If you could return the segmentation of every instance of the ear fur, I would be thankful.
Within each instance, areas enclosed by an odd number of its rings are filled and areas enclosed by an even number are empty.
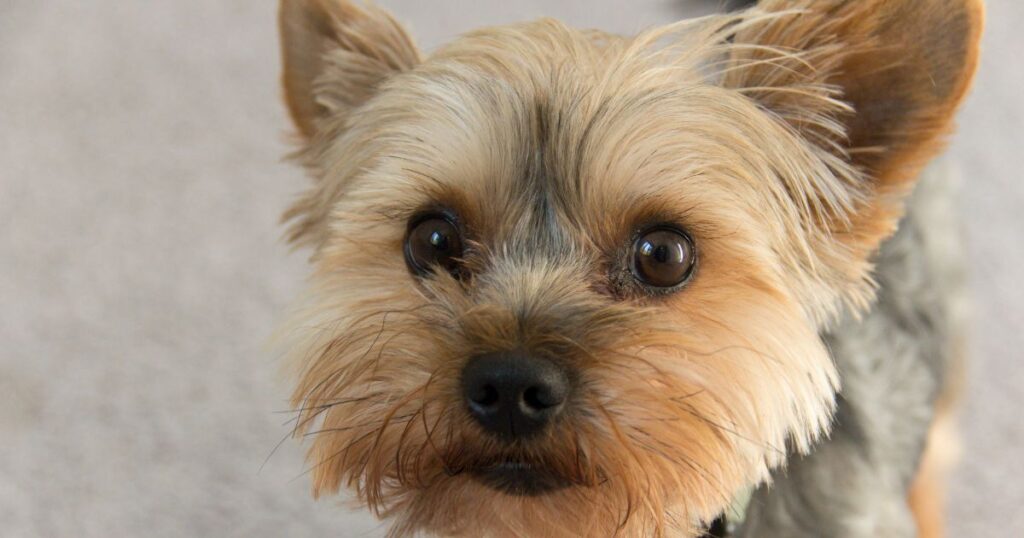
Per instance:
[[[367,101],[380,83],[395,73],[410,69],[420,62],[420,54],[407,33],[387,12],[370,5],[359,5],[347,0],[280,0],[279,25],[282,39],[283,83],[286,102],[293,120],[301,134],[310,139],[317,133],[319,124],[326,118],[341,115]]]
[[[984,15],[982,0],[762,0],[752,13],[765,12],[772,14],[765,23],[744,27],[735,34],[735,70],[724,76],[725,85],[741,90],[787,122],[797,132],[861,174],[862,185],[850,185],[863,196],[851,215],[828,219],[831,230],[861,261],[871,256],[882,241],[892,233],[903,210],[902,201],[925,164],[943,148],[945,136],[952,130],[953,116],[970,87],[977,66]]]

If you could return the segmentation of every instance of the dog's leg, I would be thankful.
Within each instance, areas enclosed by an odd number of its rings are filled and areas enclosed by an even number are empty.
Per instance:
[[[960,445],[956,422],[957,416],[956,412],[962,398],[965,362],[962,338],[957,338],[960,350],[956,353],[944,392],[936,403],[935,417],[929,431],[924,454],[909,495],[909,503],[913,512],[918,531],[919,538],[942,538],[945,534],[945,507],[948,476],[950,471],[960,458]]]
[[[951,466],[956,461],[957,443],[952,417],[945,415],[937,417],[930,430],[926,449],[919,469],[910,493],[909,502],[917,525],[919,538],[940,538],[944,536],[944,506],[947,474]]]

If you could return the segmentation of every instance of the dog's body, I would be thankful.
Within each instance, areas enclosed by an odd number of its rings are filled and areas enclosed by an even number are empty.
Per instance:
[[[760,488],[749,505],[741,537],[902,536],[940,537],[942,523],[937,504],[943,493],[941,478],[957,449],[949,428],[950,403],[956,396],[964,334],[964,298],[960,234],[952,201],[956,182],[949,164],[928,169],[910,199],[898,233],[884,243],[875,266],[880,289],[874,307],[860,319],[848,316],[825,336],[838,367],[843,386],[831,435],[807,457],[796,457],[774,478],[772,486]]]
[[[731,533],[743,537],[902,536],[939,533],[937,503],[943,461],[941,437],[959,351],[959,272],[943,174],[933,170],[905,205],[922,168],[940,150],[976,68],[982,9],[977,0],[764,0],[756,10],[682,23],[627,39],[547,21],[477,31],[424,58],[389,14],[342,0],[283,0],[281,14],[287,103],[301,135],[299,158],[317,182],[288,213],[293,241],[314,247],[314,285],[306,308],[295,318],[289,350],[298,371],[296,431],[314,437],[308,456],[316,496],[348,487],[379,516],[393,518],[393,535],[533,536],[698,535],[724,513]]]

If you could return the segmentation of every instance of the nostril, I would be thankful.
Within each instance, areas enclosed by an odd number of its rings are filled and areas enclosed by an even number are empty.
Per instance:
[[[475,389],[469,398],[471,402],[482,409],[487,409],[495,407],[499,402],[500,397],[497,388],[490,384],[485,384]]]
[[[541,386],[539,387],[528,387],[522,394],[522,402],[528,410],[541,411],[554,407],[561,404],[563,399],[550,388]]]

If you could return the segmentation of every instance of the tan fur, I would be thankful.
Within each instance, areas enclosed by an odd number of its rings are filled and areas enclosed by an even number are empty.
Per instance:
[[[718,515],[739,490],[765,481],[791,447],[805,453],[827,429],[839,380],[818,332],[845,302],[863,307],[871,297],[868,256],[892,226],[913,167],[936,150],[973,70],[974,41],[941,71],[953,81],[935,98],[909,97],[916,123],[891,126],[900,141],[860,160],[857,117],[838,85],[853,65],[863,66],[893,43],[867,40],[874,11],[851,8],[818,36],[818,8],[806,3],[807,13],[760,11],[681,23],[628,38],[574,30],[552,20],[477,31],[422,59],[402,30],[382,11],[337,0],[284,0],[281,13],[287,103],[305,142],[297,155],[316,183],[288,212],[293,240],[315,247],[313,286],[287,334],[296,376],[297,434],[311,438],[308,457],[315,496],[350,489],[379,516],[392,518],[394,536],[419,532],[471,536],[692,535]],[[461,365],[474,354],[520,347],[558,358],[586,379],[570,411],[540,440],[505,447],[479,432],[462,408],[457,386]],[[638,225],[677,222],[692,234],[700,256],[697,274],[684,290],[669,296],[648,296],[632,283],[622,257]],[[464,261],[473,277],[466,283],[445,275],[415,280],[403,263],[402,243],[410,216],[440,204],[460,214],[472,245]],[[577,485],[542,497],[510,497],[477,484],[465,470],[509,457],[535,461]],[[947,1],[958,9],[976,3]]]
[[[950,365],[947,381],[935,404],[935,411],[926,441],[924,453],[908,499],[917,526],[919,538],[941,538],[945,536],[945,509],[949,474],[960,458],[961,446],[957,428],[958,410],[963,399],[966,380],[966,334],[953,334],[948,341],[953,351],[953,359]],[[964,317],[964,305],[958,305],[954,310],[956,316]],[[963,319],[958,319],[957,327],[964,327]]]
[[[951,410],[947,409],[937,415],[928,436],[926,450],[910,493],[909,502],[912,509],[920,538],[942,538],[945,534],[945,509],[946,483],[950,469],[957,462],[959,451],[959,443],[955,429]]]

